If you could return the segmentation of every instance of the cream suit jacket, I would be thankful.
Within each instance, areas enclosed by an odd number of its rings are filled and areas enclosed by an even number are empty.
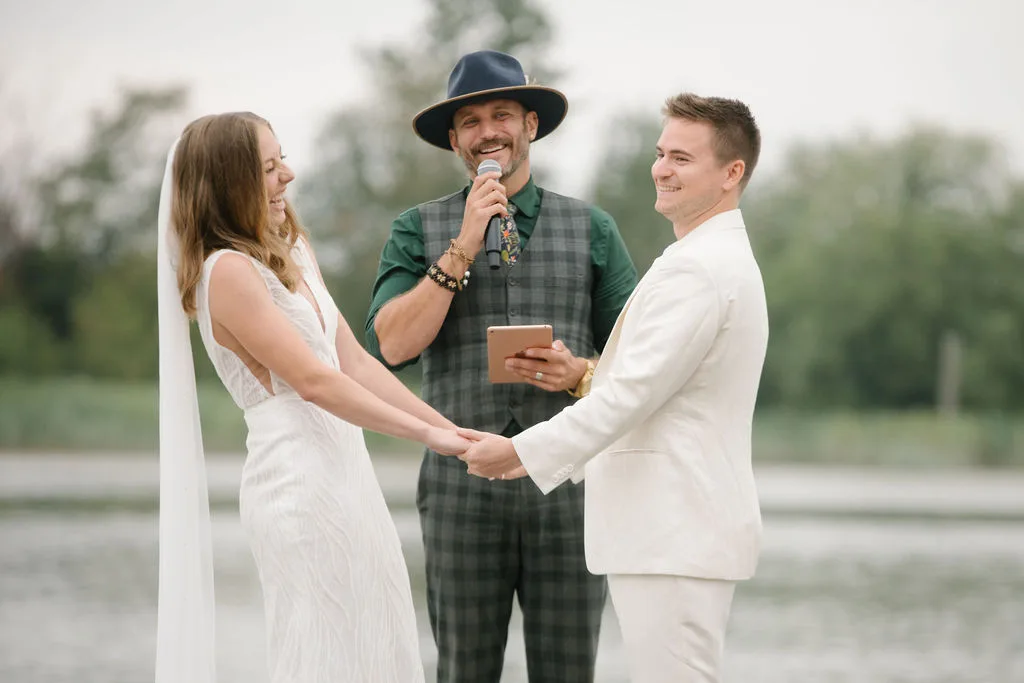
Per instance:
[[[590,394],[552,418],[515,436],[512,441],[530,477],[545,494],[570,478],[577,483],[585,476],[585,544],[588,568],[592,573],[663,574],[737,581],[753,576],[760,550],[761,518],[751,461],[752,418],[767,344],[768,322],[762,278],[749,243],[741,212],[737,208],[714,216],[664,250],[638,285],[619,316],[597,366]]]

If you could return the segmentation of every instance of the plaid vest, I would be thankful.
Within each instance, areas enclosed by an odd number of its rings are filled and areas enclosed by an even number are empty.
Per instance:
[[[575,400],[565,392],[548,392],[527,384],[491,384],[487,377],[486,329],[490,326],[540,324],[552,324],[554,339],[561,339],[576,357],[591,357],[595,354],[591,313],[591,213],[588,205],[579,200],[542,190],[540,210],[533,230],[515,266],[490,270],[482,250],[471,268],[471,279],[464,290],[456,293],[446,318],[436,338],[423,353],[423,399],[459,426],[501,433],[513,419],[522,429],[548,419]],[[436,261],[449,246],[449,239],[457,237],[463,217],[465,200],[461,191],[419,206],[427,264]]]

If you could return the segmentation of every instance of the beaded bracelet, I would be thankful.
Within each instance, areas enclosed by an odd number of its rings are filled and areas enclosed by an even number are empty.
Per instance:
[[[450,291],[454,292],[457,290],[461,291],[463,287],[468,284],[470,273],[468,269],[460,280],[448,274],[441,269],[437,262],[435,262],[429,266],[427,273],[427,277],[440,286]]]

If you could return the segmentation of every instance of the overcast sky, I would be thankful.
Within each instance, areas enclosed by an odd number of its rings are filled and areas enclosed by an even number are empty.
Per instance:
[[[545,3],[556,25],[556,43],[551,55],[566,75],[557,85],[570,99],[569,116],[556,133],[536,146],[533,153],[557,173],[547,184],[568,193],[582,190],[607,135],[609,118],[624,106],[656,114],[665,96],[684,89],[741,98],[753,107],[764,137],[763,165],[772,168],[792,141],[853,135],[860,130],[889,136],[918,121],[989,134],[1001,141],[1016,169],[1024,152],[1024,48],[1019,35],[1024,22],[1024,3],[1013,0],[736,0],[724,3],[641,0],[551,0]],[[90,109],[112,103],[120,85],[186,84],[192,87],[191,114],[238,109],[252,109],[271,120],[299,173],[314,159],[313,139],[326,113],[358,100],[367,90],[369,74],[359,60],[357,50],[387,41],[411,40],[427,9],[423,0],[290,0],[274,2],[263,0],[0,0],[0,102],[17,102],[17,115],[4,110],[3,133],[26,128],[50,151],[69,147],[82,139]],[[409,144],[421,143],[410,131]]]

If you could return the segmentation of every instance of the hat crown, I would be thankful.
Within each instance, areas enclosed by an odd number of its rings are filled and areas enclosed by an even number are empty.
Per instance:
[[[449,77],[447,95],[449,99],[500,88],[519,87],[527,85],[527,78],[519,61],[510,55],[492,50],[484,50],[467,54],[460,59],[453,69]]]

